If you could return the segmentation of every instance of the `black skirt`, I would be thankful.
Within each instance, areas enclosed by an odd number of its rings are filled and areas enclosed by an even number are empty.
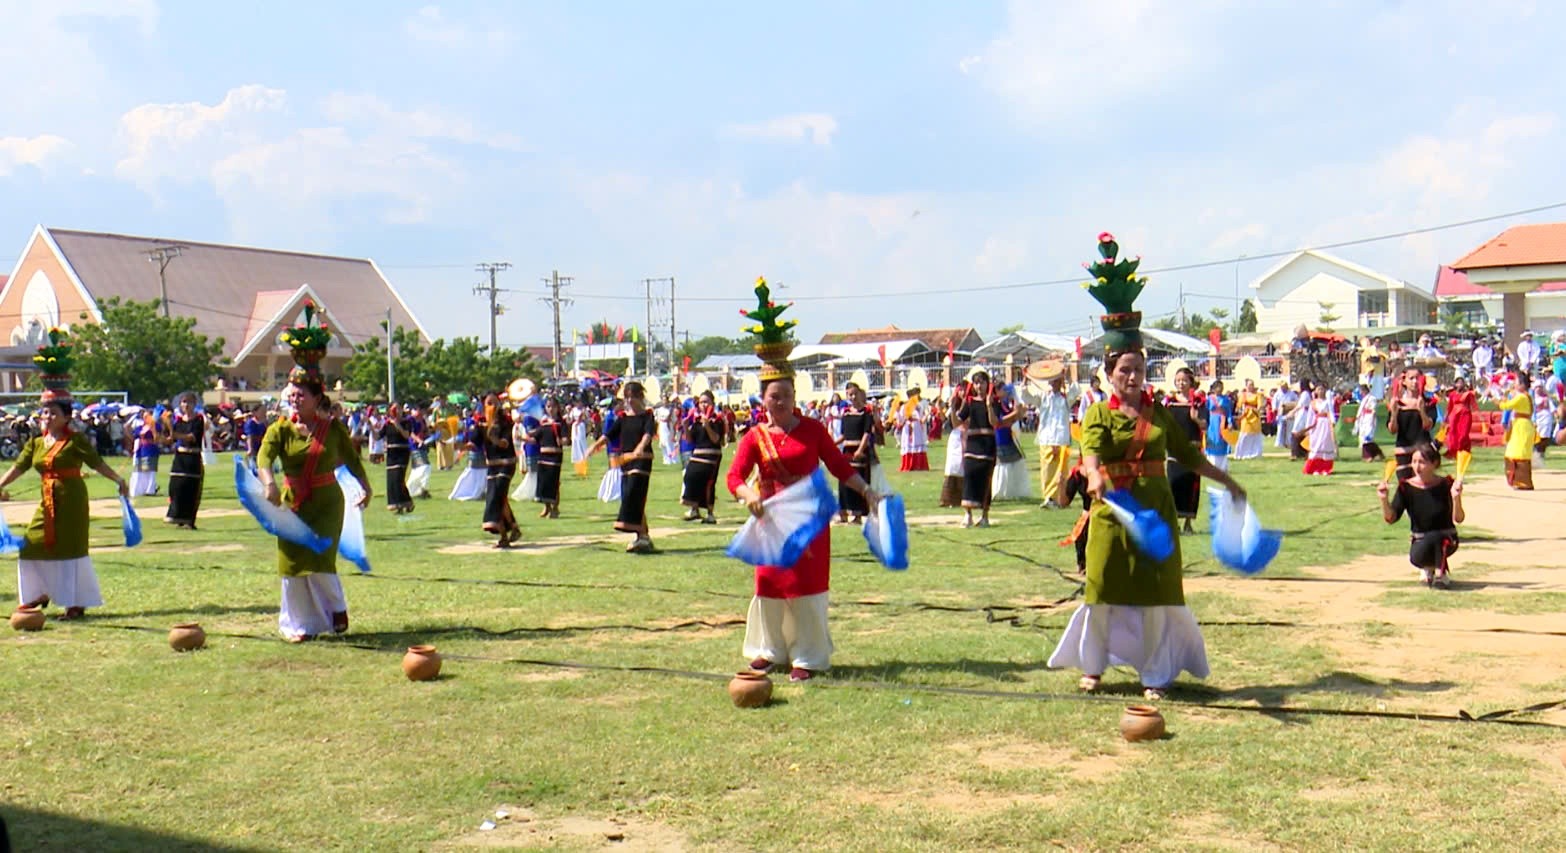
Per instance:
[[[622,481],[620,507],[614,529],[638,533],[645,526],[646,518],[645,510],[650,484],[650,460],[637,460],[622,465]]]
[[[1200,476],[1171,459],[1167,464],[1167,473],[1174,500],[1177,517],[1191,519],[1197,517],[1200,504]]]
[[[536,468],[537,474],[536,490],[534,500],[541,503],[550,504],[555,504],[559,502],[561,475],[561,464],[556,456],[553,462],[540,460]]]
[[[413,502],[406,485],[407,469],[410,457],[410,450],[405,444],[401,446],[388,446],[386,456],[386,504],[388,508],[393,509],[412,506]]]
[[[485,509],[483,520],[483,528],[489,532],[504,532],[516,526],[509,499],[510,485],[518,468],[514,459],[507,463],[489,466],[486,480]]]
[[[861,516],[866,515],[869,511],[867,501],[861,493],[850,488],[846,485],[840,483],[838,489],[840,511]],[[866,483],[870,483],[872,462],[865,460],[863,464],[856,460],[853,463],[854,470]]]
[[[195,524],[202,496],[204,479],[204,468],[200,451],[194,449],[187,451],[182,449],[175,452],[171,465],[169,489],[169,502],[166,519],[170,521]]]
[[[700,509],[711,510],[715,505],[717,483],[721,466],[721,452],[716,455],[693,455],[687,464],[684,472],[681,501],[683,505]]]
[[[965,508],[989,508],[991,501],[992,477],[996,462],[995,457],[983,457],[965,456],[963,463],[963,494],[962,503]]]

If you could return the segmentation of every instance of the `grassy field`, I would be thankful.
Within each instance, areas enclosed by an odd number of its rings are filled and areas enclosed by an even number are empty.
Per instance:
[[[778,683],[771,706],[747,712],[730,706],[723,684],[745,661],[740,648],[751,571],[721,554],[741,512],[724,503],[718,528],[680,522],[675,471],[656,470],[650,508],[659,554],[633,557],[610,529],[614,508],[592,499],[597,480],[567,479],[561,520],[544,522],[520,505],[526,546],[513,554],[484,551],[479,504],[429,500],[405,517],[376,508],[367,518],[375,574],[344,573],[354,626],[348,635],[293,647],[277,637],[274,546],[233,501],[226,460],[210,476],[199,533],[160,526],[161,500],[140,499],[148,539],[135,550],[116,549],[118,518],[94,520],[95,560],[108,604],[85,621],[0,637],[0,660],[10,691],[0,706],[0,806],[18,849],[295,849],[412,850],[472,845],[586,849],[1258,849],[1566,849],[1561,787],[1530,757],[1563,741],[1557,729],[1374,716],[1434,688],[1355,673],[1317,633],[1284,627],[1300,613],[1285,595],[1269,595],[1266,581],[1308,577],[1307,568],[1406,552],[1406,528],[1383,525],[1370,487],[1381,466],[1344,462],[1342,477],[1306,479],[1284,458],[1235,464],[1264,521],[1289,532],[1281,558],[1259,581],[1230,576],[1212,561],[1203,535],[1184,539],[1188,575],[1206,579],[1189,603],[1204,626],[1214,677],[1181,683],[1165,707],[1170,737],[1127,746],[1115,727],[1135,674],[1110,673],[1106,698],[1075,697],[1076,674],[1042,666],[1079,593],[1070,549],[1057,546],[1076,513],[1040,511],[1034,502],[999,505],[992,529],[967,530],[923,520],[961,516],[935,507],[940,474],[892,475],[913,516],[913,569],[889,573],[870,561],[857,528],[834,529],[833,632],[837,648],[832,675],[806,686]],[[403,650],[432,642],[448,657],[439,681],[410,684],[398,668]],[[207,650],[177,655],[165,643],[169,625],[194,618],[210,632]],[[1456,602],[1402,587],[1384,593],[1391,606],[1436,609]],[[1340,619],[1372,643],[1398,632],[1350,611]],[[31,474],[14,491],[19,502],[37,497]],[[455,474],[442,473],[431,488],[443,497]],[[1483,450],[1474,471],[1500,467]],[[1514,611],[1468,597],[1469,607]],[[1558,608],[1554,597],[1524,612]]]

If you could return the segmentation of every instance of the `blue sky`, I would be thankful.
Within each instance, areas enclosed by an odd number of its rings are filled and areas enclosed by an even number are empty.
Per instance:
[[[965,289],[1073,279],[1106,228],[1149,269],[1245,257],[1249,260],[1154,276],[1141,304],[1149,315],[1172,311],[1182,286],[1190,308],[1231,307],[1234,288],[1272,265],[1254,256],[1566,202],[1561,162],[1566,5],[1523,2],[1158,3],[802,2],[781,6],[679,2],[511,3],[282,2],[254,5],[117,0],[0,1],[9,32],[0,52],[10,83],[0,94],[0,264],[9,269],[34,224],[373,257],[435,337],[489,334],[474,263],[506,260],[502,344],[545,343],[550,327],[539,280],[553,268],[576,278],[566,325],[641,323],[641,278],[676,276],[679,326],[694,335],[738,333],[737,303],[758,273],[786,284],[804,338],[853,327],[974,325],[987,337],[1008,323],[1056,333],[1085,333],[1098,307],[1073,282],[968,293]],[[1446,263],[1513,223],[1566,220],[1563,209],[1336,250],[1343,257],[1427,287]]]

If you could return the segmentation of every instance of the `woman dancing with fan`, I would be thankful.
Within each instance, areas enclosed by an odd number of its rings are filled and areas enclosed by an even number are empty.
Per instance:
[[[392,402],[380,427],[378,436],[384,449],[386,484],[386,509],[392,513],[401,514],[412,512],[415,507],[407,483],[407,477],[416,429],[409,418],[405,417],[400,405]]]
[[[978,370],[969,381],[960,386],[949,416],[953,426],[962,428],[964,436],[963,457],[963,490],[962,505],[965,511],[964,527],[974,527],[973,511],[978,508],[982,514],[977,526],[988,527],[994,472],[997,462],[996,428],[1014,423],[1021,414],[1021,407],[1013,408],[1008,412],[1003,411],[992,390],[988,373]]]
[[[777,315],[788,307],[771,304],[765,280],[757,280],[758,309],[745,313],[759,323],[746,329],[762,339],[755,350],[764,363],[760,373],[764,419],[741,437],[727,479],[728,489],[758,519],[768,512],[764,502],[782,489],[816,473],[821,465],[850,489],[861,495],[872,511],[882,500],[835,444],[827,426],[801,415],[795,407],[793,372],[786,358],[794,345],[784,336],[795,321],[777,322]],[[822,518],[819,530],[793,566],[756,565],[754,595],[748,610],[743,650],[753,670],[766,672],[776,668],[790,668],[790,681],[805,681],[829,669],[833,648],[827,621],[831,555],[830,523]],[[759,476],[755,487],[746,483],[754,470]]]
[[[33,359],[43,374],[45,388],[39,418],[42,432],[25,443],[12,467],[0,480],[0,501],[10,501],[6,488],[28,470],[37,470],[41,479],[41,499],[20,548],[18,564],[18,600],[26,606],[47,607],[51,601],[65,608],[62,619],[80,619],[89,607],[101,606],[103,601],[89,550],[89,520],[88,489],[82,477],[84,467],[90,469],[116,484],[120,497],[129,497],[128,483],[100,458],[93,443],[82,434],[71,429],[72,399],[67,387],[73,359],[65,331],[53,327],[49,332],[49,341]]]
[[[1132,308],[1146,280],[1135,275],[1138,259],[1116,260],[1118,246],[1108,233],[1099,236],[1102,260],[1089,267],[1096,281],[1087,288],[1110,312],[1100,319],[1105,331],[1105,367],[1114,393],[1108,401],[1090,406],[1083,418],[1081,443],[1083,472],[1094,501],[1088,527],[1084,604],[1074,613],[1047,665],[1053,668],[1071,667],[1082,670],[1079,690],[1096,692],[1109,665],[1129,665],[1137,670],[1147,699],[1161,699],[1182,669],[1201,679],[1210,672],[1198,623],[1185,605],[1174,499],[1167,475],[1166,456],[1199,476],[1215,480],[1241,500],[1245,491],[1229,474],[1210,463],[1166,408],[1154,401],[1145,386],[1145,358],[1139,326],[1141,315]],[[1174,548],[1164,560],[1155,560],[1137,551],[1130,533],[1102,499],[1110,490],[1126,490],[1145,508],[1154,510],[1169,527]]]
[[[716,487],[720,474],[727,425],[715,406],[715,399],[711,391],[703,391],[697,405],[683,429],[693,448],[684,472],[682,487],[682,504],[689,507],[685,520],[700,520],[704,524],[717,524],[714,512],[716,497]]]
[[[538,517],[558,519],[563,449],[569,442],[569,434],[563,427],[562,421],[563,417],[562,405],[558,399],[550,398],[545,405],[545,415],[539,424],[521,439],[537,449],[536,466],[536,487],[533,499],[543,505]]]
[[[373,492],[360,455],[345,424],[330,417],[331,404],[325,393],[319,362],[331,337],[328,330],[312,324],[312,311],[307,302],[304,326],[286,330],[280,337],[292,348],[296,366],[291,370],[285,399],[294,412],[291,418],[278,418],[265,433],[257,461],[257,475],[269,504],[287,507],[329,544],[319,553],[307,546],[278,537],[277,544],[281,583],[280,632],[291,643],[303,642],[325,633],[344,633],[349,629],[348,608],[336,567],[338,545],[347,506],[334,472],[339,465],[346,465],[363,490],[358,507],[368,506]],[[274,463],[281,467],[284,485],[280,490],[274,472]]]
[[[498,393],[490,392],[484,397],[485,425],[483,447],[487,470],[484,513],[482,527],[485,532],[498,537],[494,548],[507,549],[522,538],[522,534],[510,504],[511,483],[517,470],[517,453],[512,441],[513,424],[510,415],[500,403]]]
[[[878,460],[875,448],[882,426],[873,409],[869,407],[864,389],[854,382],[849,382],[845,387],[847,405],[840,414],[841,439],[838,446],[848,458],[859,477],[867,483],[871,481],[871,470]],[[861,523],[869,508],[859,491],[840,485],[838,496],[840,523]]]
[[[194,393],[186,391],[177,398],[178,411],[170,431],[173,456],[171,466],[168,508],[164,521],[175,526],[194,530],[202,496],[204,480],[203,443],[206,433],[205,416],[195,410],[196,397]]]

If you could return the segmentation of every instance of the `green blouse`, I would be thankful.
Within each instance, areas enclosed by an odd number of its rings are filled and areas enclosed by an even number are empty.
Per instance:
[[[22,471],[36,469],[43,479],[41,501],[26,531],[24,544],[20,552],[20,559],[59,560],[84,558],[89,554],[89,526],[88,489],[82,477],[85,469],[95,468],[103,464],[92,442],[80,433],[73,432],[60,442],[49,442],[44,436],[34,437],[24,445],[14,465]]]
[[[1115,520],[1106,504],[1096,502],[1090,513],[1086,551],[1087,576],[1084,603],[1140,606],[1183,605],[1182,558],[1174,498],[1166,475],[1138,476],[1125,486],[1144,508],[1156,510],[1170,526],[1175,545],[1173,552],[1165,561],[1154,561],[1137,551],[1124,527]],[[1083,456],[1097,456],[1101,465],[1125,460],[1136,429],[1138,419],[1104,401],[1091,406],[1083,416],[1080,446]],[[1192,443],[1167,409],[1156,403],[1148,411],[1150,423],[1141,459],[1148,461],[1172,459],[1192,469],[1206,461],[1199,448]]]
[[[283,475],[280,485],[283,505],[292,508],[314,531],[331,539],[331,545],[323,554],[317,554],[303,546],[278,539],[278,568],[281,576],[299,576],[314,573],[335,573],[337,549],[345,511],[344,496],[334,477],[335,468],[345,464],[369,494],[369,482],[363,463],[346,426],[340,421],[332,421],[322,441],[306,497],[295,506],[297,493],[306,488],[304,476],[315,439],[300,431],[290,419],[279,419],[269,427],[262,440],[257,459],[257,467],[270,470],[275,462],[281,467]]]

